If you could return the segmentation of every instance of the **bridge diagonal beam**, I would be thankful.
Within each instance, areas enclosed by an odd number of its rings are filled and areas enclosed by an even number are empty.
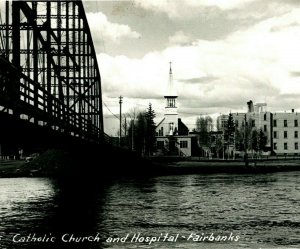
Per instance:
[[[39,124],[39,120],[45,121],[48,126],[55,127],[62,132],[75,133],[85,138],[99,137],[103,132],[103,121],[101,87],[101,80],[96,55],[82,1],[11,1],[11,10],[6,6],[6,24],[0,23],[0,32],[12,33],[10,37],[6,36],[12,45],[8,47],[8,41],[0,46],[0,52],[4,58],[12,63],[6,72],[12,72],[7,76],[0,67],[0,78],[10,78],[7,81],[0,83],[0,104],[7,105],[1,110],[7,110],[11,109],[13,114],[18,117],[23,113],[28,114],[35,124]],[[2,65],[7,65],[5,61],[0,61]]]

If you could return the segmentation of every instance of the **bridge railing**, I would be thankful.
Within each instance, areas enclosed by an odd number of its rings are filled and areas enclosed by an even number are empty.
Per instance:
[[[50,126],[54,129],[63,132],[68,132],[74,136],[79,136],[86,139],[100,138],[101,134],[100,129],[92,124],[89,119],[86,118],[76,111],[69,108],[60,100],[50,93],[38,83],[34,81],[27,76],[20,72],[11,64],[4,59],[0,57],[0,72],[1,78],[5,78],[0,84],[0,89],[8,89],[5,91],[0,91],[0,105],[3,105],[13,110],[20,115],[26,115],[29,121],[33,118],[34,122],[40,125],[45,125]]]

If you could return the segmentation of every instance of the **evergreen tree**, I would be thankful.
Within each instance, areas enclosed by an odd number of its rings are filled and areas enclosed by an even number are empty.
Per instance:
[[[134,149],[137,153],[144,155],[150,155],[154,152],[155,142],[155,131],[156,127],[154,122],[155,114],[151,104],[150,103],[148,109],[144,112],[139,112],[136,116],[136,120],[135,122],[131,122],[129,126],[128,127],[128,134],[130,143],[130,147]],[[134,115],[135,117],[135,112]]]
[[[146,122],[146,152],[150,155],[153,153],[155,144],[155,130],[156,126],[154,121],[155,115],[155,113],[152,107],[151,103],[149,103],[149,106],[145,114]]]
[[[147,128],[146,119],[146,113],[144,112],[140,112],[137,116],[137,121],[135,125],[134,143],[136,151],[140,154],[144,154],[145,153],[146,141],[146,132]]]
[[[234,144],[234,137],[235,129],[235,125],[232,113],[229,114],[229,115],[225,129],[225,142],[226,140],[228,144]]]
[[[251,133],[251,141],[250,145],[251,147],[249,148],[253,149],[251,150],[257,152],[258,150],[258,133],[256,129],[253,129]]]
[[[252,126],[253,122],[253,121],[250,117],[247,122],[238,130],[236,130],[235,135],[235,141],[236,149],[241,151],[250,150],[257,152],[260,151],[264,150],[265,147],[267,143],[267,137],[261,128],[258,130],[254,127]]]
[[[236,129],[235,134],[235,149],[239,151],[244,151],[245,149],[245,145],[244,147],[245,142],[244,131],[245,133],[245,128],[243,127],[239,128],[241,129]]]
[[[267,143],[267,137],[263,131],[262,129],[259,130],[258,139],[258,147],[259,151],[260,151],[264,150]]]

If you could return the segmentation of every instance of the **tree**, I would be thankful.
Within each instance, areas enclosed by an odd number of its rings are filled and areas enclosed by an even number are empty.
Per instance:
[[[134,151],[135,149],[135,142],[134,144],[135,136],[135,131],[136,127],[135,123],[137,115],[137,113],[140,111],[135,107],[130,110],[129,111],[126,115],[130,120],[130,121],[127,127],[127,133],[128,139],[127,137],[129,147]]]
[[[223,149],[224,145],[222,135],[224,134],[217,134],[215,140],[215,147],[216,155],[219,159],[220,153],[224,148]]]
[[[259,130],[258,139],[258,148],[260,152],[265,149],[267,142],[267,137],[265,133],[264,133],[262,129]]]
[[[197,133],[198,144],[200,148],[205,149],[205,146],[207,151],[207,148],[211,149],[212,143],[211,139],[212,123],[212,118],[209,116],[205,116],[207,117],[197,117],[196,122],[196,128],[195,130]]]
[[[245,121],[240,129],[235,130],[235,147],[237,150],[244,151],[252,150],[252,152],[258,152],[263,151],[267,143],[267,137],[261,128],[258,130],[254,127],[253,126],[253,121],[250,117],[247,121],[245,116]]]
[[[236,129],[235,132],[235,149],[239,151],[244,151],[245,149],[245,144],[244,131],[244,127],[239,128],[241,129]]]
[[[156,126],[154,121],[155,115],[155,113],[152,107],[151,103],[150,103],[146,113],[145,112],[146,124],[146,152],[150,155],[154,152],[155,140],[155,130]]]
[[[228,119],[225,126],[224,135],[224,141],[227,145],[227,149],[228,157],[229,159],[229,146],[234,146],[234,145],[235,143],[235,125],[232,113],[229,113]],[[236,149],[233,147],[234,151]],[[234,152],[233,155],[234,157]]]
[[[252,129],[251,135],[250,148],[252,151],[253,153],[253,151],[257,152],[258,150],[258,133],[256,129]]]
[[[225,129],[225,141],[230,145],[234,144],[235,140],[234,142],[234,138],[235,126],[234,121],[232,113],[230,113],[228,117],[227,123]]]
[[[145,153],[145,149],[146,131],[146,123],[145,112],[139,112],[137,116],[137,122],[136,122],[134,130],[135,130],[134,138],[134,142],[136,151],[140,154],[144,154]]]
[[[267,137],[261,128],[259,130],[255,129],[252,130],[251,139],[251,149],[256,152],[261,152],[265,147],[267,143]]]
[[[144,112],[140,112],[136,115],[134,111],[134,114],[136,117],[136,121],[132,121],[128,127],[128,134],[131,147],[138,153],[143,155],[148,154],[146,155],[150,155],[154,152],[155,146],[155,129],[156,127],[154,122],[155,114],[151,104],[149,104],[149,108],[145,111]]]

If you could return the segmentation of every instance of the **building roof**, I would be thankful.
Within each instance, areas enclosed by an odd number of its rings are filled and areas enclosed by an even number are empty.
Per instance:
[[[187,126],[181,121],[181,118],[178,118],[178,135],[187,135],[189,134],[189,130]]]
[[[161,125],[165,119],[164,117],[156,126],[157,127]]]

